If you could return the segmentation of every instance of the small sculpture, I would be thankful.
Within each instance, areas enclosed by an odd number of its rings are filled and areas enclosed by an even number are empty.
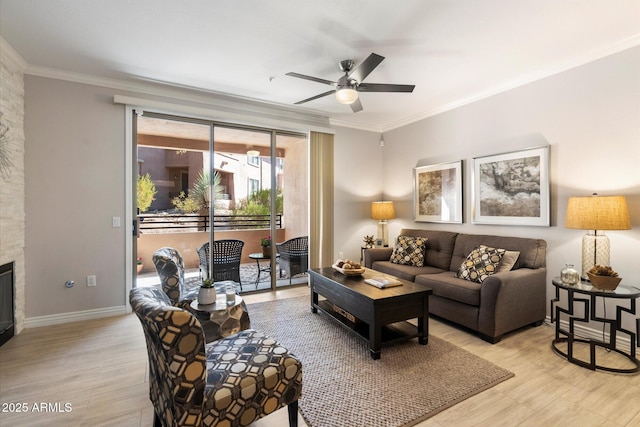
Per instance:
[[[374,239],[372,235],[365,235],[364,238],[365,247],[368,248],[373,248],[375,244],[374,241]]]

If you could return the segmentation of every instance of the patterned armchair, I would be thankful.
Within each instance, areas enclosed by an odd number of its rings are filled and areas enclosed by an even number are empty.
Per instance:
[[[164,247],[159,249],[154,253],[152,258],[161,282],[161,286],[173,305],[178,305],[183,308],[187,308],[192,300],[197,298],[199,286],[186,287],[184,281],[184,264],[182,256],[176,249],[168,247]]]
[[[213,242],[213,282],[231,280],[240,284],[240,288],[242,291],[242,285],[240,277],[240,265],[242,252],[244,244],[243,240],[228,239],[224,240],[217,240]],[[200,262],[200,276],[205,279],[209,277],[210,268],[209,264],[210,256],[210,244],[206,241],[197,251]]]
[[[293,238],[282,243],[276,243],[276,246],[279,257],[277,261],[280,269],[286,271],[289,276],[290,283],[291,285],[291,278],[296,275],[302,273],[306,273],[308,269],[308,236],[303,236],[294,238]]]
[[[149,362],[150,399],[154,407],[154,426],[172,427],[183,426],[218,426],[233,427],[246,426],[282,407],[288,406],[290,427],[297,427],[297,407],[302,388],[302,365],[293,355],[274,340],[257,331],[249,329],[206,345],[200,322],[189,312],[172,305],[166,294],[156,288],[133,288],[130,293],[131,307],[141,322],[146,340]]]

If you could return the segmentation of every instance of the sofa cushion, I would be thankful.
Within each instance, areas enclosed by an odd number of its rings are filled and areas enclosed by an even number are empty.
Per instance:
[[[423,274],[415,277],[415,283],[427,286],[433,290],[433,295],[448,299],[476,307],[480,306],[480,298],[481,284],[462,279],[456,277],[456,272],[447,271],[437,274]]]
[[[512,270],[523,268],[535,269],[545,267],[546,263],[546,241],[539,239],[485,235],[459,234],[455,241],[455,245],[453,251],[450,265],[448,269],[455,272],[473,249],[478,246],[482,245],[514,251],[521,252]]]
[[[391,255],[390,260],[392,263],[404,265],[409,265],[417,267],[424,267],[424,259],[425,245],[428,239],[424,237],[414,237],[399,235],[397,238],[392,255]]]
[[[415,237],[425,237],[428,239],[426,244],[424,265],[438,268],[446,271],[450,268],[451,258],[458,233],[446,231],[440,231],[417,229],[402,229],[400,235]]]
[[[502,258],[495,273],[498,273],[512,270],[516,263],[520,254],[520,251],[513,251],[505,250],[504,256]]]
[[[435,274],[440,273],[447,270],[445,270],[435,267],[428,266],[418,267],[406,265],[395,264],[389,261],[374,261],[371,268],[377,271],[397,277],[404,280],[413,281],[417,275],[426,274]]]
[[[481,283],[488,277],[495,273],[506,250],[482,245],[473,249],[459,268],[456,275],[459,278],[474,282]]]

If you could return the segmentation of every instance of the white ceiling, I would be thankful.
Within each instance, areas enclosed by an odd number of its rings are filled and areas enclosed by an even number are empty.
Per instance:
[[[640,0],[386,0],[332,0],[312,1],[290,0],[199,0],[179,1],[135,0],[0,0],[0,35],[28,63],[27,73],[43,75],[51,71],[144,83],[159,82],[281,104],[330,117],[332,124],[383,131],[570,68],[640,44]],[[370,83],[416,84],[413,94],[361,93],[364,110],[356,114],[330,96],[296,107],[292,103],[332,89],[326,85],[285,76],[290,71],[336,81],[341,74],[337,63],[343,59],[364,60],[372,51],[387,58],[365,80]]]

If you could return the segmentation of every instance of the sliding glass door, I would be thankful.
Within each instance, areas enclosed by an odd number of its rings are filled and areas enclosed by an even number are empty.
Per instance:
[[[136,267],[142,262],[141,272],[137,277],[137,286],[157,284],[159,280],[152,259],[154,251],[162,247],[172,247],[181,254],[185,267],[185,283],[195,285],[205,276],[219,277],[222,267],[216,270],[216,241],[238,240],[242,242],[242,251],[239,264],[238,291],[247,292],[307,282],[305,273],[290,277],[279,266],[276,244],[295,237],[308,235],[308,147],[306,135],[269,129],[239,126],[181,117],[147,113],[137,117],[135,141],[137,157],[135,202],[139,226],[135,241]],[[198,256],[198,249],[206,244],[210,247],[208,262],[204,264]]]

